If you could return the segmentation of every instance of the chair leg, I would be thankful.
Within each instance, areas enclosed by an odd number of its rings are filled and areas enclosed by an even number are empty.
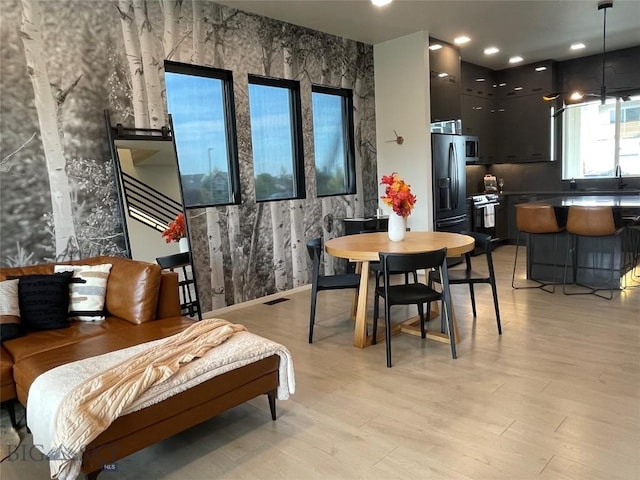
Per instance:
[[[379,296],[376,291],[374,295],[374,307],[373,322],[372,341],[372,345],[378,344],[377,343],[377,330],[379,314]]]
[[[468,283],[472,307],[472,313],[474,318],[477,316],[476,311],[475,296],[474,287],[472,283]]]
[[[426,337],[425,322],[424,309],[424,305],[422,304],[418,304],[417,307],[420,319],[421,337],[423,339],[427,338]]]
[[[309,344],[313,343],[313,333],[315,320],[316,308],[317,296],[318,290],[317,292],[317,287],[312,286],[311,299],[310,319],[309,328],[309,335],[308,342]]]
[[[449,336],[452,355],[453,360],[457,358],[456,343],[454,329],[452,312],[449,308],[450,304],[450,300],[443,298],[441,307],[442,309],[441,316],[446,316],[446,323],[448,327]],[[443,320],[444,323],[444,317]]]
[[[517,264],[518,255],[519,247],[520,232],[519,229],[517,233],[516,244],[516,250],[515,254],[513,270],[512,275],[512,280],[511,284],[513,289],[516,289],[515,282],[515,276]]]
[[[390,306],[388,301],[385,301],[385,326],[386,340],[385,338],[386,345],[386,349],[387,367],[390,368],[392,367],[391,352],[391,333],[390,310]]]
[[[498,331],[500,336],[502,333],[501,322],[500,318],[499,307],[497,292],[497,287],[495,282],[495,278],[491,278],[490,281],[496,315],[496,319]]]
[[[587,288],[589,291],[568,292],[566,289],[566,274],[568,259],[568,251],[565,262],[565,270],[563,286],[563,293],[566,295],[580,295],[591,294],[607,300],[612,300],[613,296],[613,288],[615,261],[615,248],[612,248],[608,251],[611,259],[611,266],[609,270],[610,273],[608,282],[609,286],[609,296],[602,295],[598,293],[601,290],[606,290],[606,288],[595,288],[591,286],[578,283],[578,258],[579,260],[578,251],[580,236],[578,235],[573,235],[574,239],[573,246],[573,260],[574,284],[580,287]],[[593,267],[585,266],[581,269],[591,269],[595,270],[599,268],[595,266]],[[598,253],[602,255],[603,251]]]
[[[515,272],[516,274],[518,256],[519,246],[520,230],[517,234],[515,258],[512,275],[512,280],[511,284],[513,289],[533,289],[535,288],[540,289],[548,293],[555,293],[555,276],[556,262],[554,256],[554,267],[552,284],[553,286],[551,290],[547,290],[546,288],[549,284],[544,282],[533,279],[529,279],[529,280],[537,283],[537,285],[523,286],[516,286],[515,281]],[[555,240],[557,245],[557,233],[554,233],[556,236]],[[528,233],[527,235],[532,235]]]

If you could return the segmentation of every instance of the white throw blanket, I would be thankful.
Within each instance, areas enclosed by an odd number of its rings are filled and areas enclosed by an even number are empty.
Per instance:
[[[61,417],[67,403],[78,388],[101,372],[116,367],[137,355],[143,355],[147,352],[160,350],[159,346],[174,337],[159,340],[60,366],[39,376],[30,387],[27,412],[27,423],[33,434],[34,445],[45,454],[49,454],[52,478],[73,479],[79,474],[82,460],[82,454],[87,445],[96,435],[73,452],[67,451],[68,444],[57,438],[59,425],[66,423],[73,430],[75,419],[73,410],[68,411],[65,418]],[[280,357],[278,399],[287,399],[295,390],[295,380],[291,356],[286,347],[246,331],[239,331],[215,348],[208,350],[200,359],[182,365],[177,372],[160,382],[153,385],[119,413],[123,415],[145,408],[221,374],[275,354]]]

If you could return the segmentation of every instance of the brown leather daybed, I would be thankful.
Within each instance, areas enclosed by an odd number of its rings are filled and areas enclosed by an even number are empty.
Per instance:
[[[66,328],[23,332],[22,336],[2,341],[1,398],[3,402],[19,401],[26,407],[30,386],[39,375],[60,365],[173,335],[193,324],[193,320],[180,316],[177,274],[162,271],[157,265],[116,257],[95,257],[74,262],[83,265],[112,264],[107,285],[105,305],[106,319],[98,322],[71,321]],[[89,478],[96,478],[104,466],[213,417],[226,410],[262,394],[268,395],[272,419],[276,418],[275,404],[276,392],[279,382],[279,356],[273,355],[215,377],[154,405],[116,419],[107,430],[103,432],[88,445],[83,456],[82,471]],[[25,267],[0,269],[0,282],[15,276],[53,274],[54,266],[50,264]]]

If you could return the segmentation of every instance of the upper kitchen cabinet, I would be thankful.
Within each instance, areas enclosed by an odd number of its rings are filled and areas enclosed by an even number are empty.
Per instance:
[[[462,134],[471,135],[479,137],[478,164],[490,164],[498,161],[498,146],[496,140],[497,128],[495,127],[496,121],[496,108],[494,71],[463,61],[461,63],[462,85]]]
[[[430,82],[431,122],[437,122],[461,119],[461,67],[460,54],[457,48],[451,45],[430,37],[430,47],[440,45],[439,49],[429,48]]]
[[[496,120],[494,124],[497,129],[498,158],[500,162],[510,163],[547,161],[554,160],[554,151],[553,138],[554,120],[552,116],[551,104],[542,99],[543,94],[555,90],[555,65],[553,61],[545,61],[496,72]]]
[[[553,134],[554,123],[550,104],[542,99],[543,94],[556,90],[556,72],[555,63],[551,60],[498,71],[494,71],[462,61],[462,134],[478,136],[480,164],[550,161],[554,159]]]

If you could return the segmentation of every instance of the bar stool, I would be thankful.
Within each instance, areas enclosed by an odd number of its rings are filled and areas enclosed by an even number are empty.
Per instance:
[[[565,229],[558,224],[554,208],[548,204],[540,204],[528,203],[516,205],[516,222],[518,231],[517,235],[516,248],[512,278],[512,289],[519,289],[539,288],[549,293],[555,293],[557,263],[556,258],[558,235]],[[539,285],[519,286],[515,285],[515,276],[517,265],[520,235],[522,233],[529,235],[554,235],[555,246],[554,251],[553,276],[551,283],[542,282],[537,280],[533,280]],[[551,291],[544,288],[552,284]]]
[[[563,284],[563,294],[570,295],[592,294],[610,301],[613,297],[613,282],[614,278],[616,250],[614,242],[623,229],[617,228],[614,219],[612,207],[584,206],[570,206],[568,215],[566,229],[570,235],[567,244]],[[604,270],[611,272],[607,283],[610,293],[608,297],[596,292],[608,289],[594,285],[586,285],[578,282],[578,270],[591,270],[595,272]],[[591,252],[589,264],[580,264],[581,257],[579,249],[580,243],[586,238],[592,238],[611,239],[612,248],[607,249],[599,246]],[[569,256],[572,251],[573,284],[589,289],[585,292],[567,292],[567,271],[569,263]],[[606,268],[602,266],[602,261],[607,253],[611,258],[610,267]]]
[[[625,283],[628,274],[630,280],[635,283],[640,280],[640,271],[637,272],[638,268],[638,263],[640,259],[640,215],[628,215],[622,217],[622,221],[625,228],[625,232],[626,248],[624,249],[627,259],[624,266],[625,276]],[[640,284],[636,284],[630,285],[626,284],[627,287],[639,287]]]

